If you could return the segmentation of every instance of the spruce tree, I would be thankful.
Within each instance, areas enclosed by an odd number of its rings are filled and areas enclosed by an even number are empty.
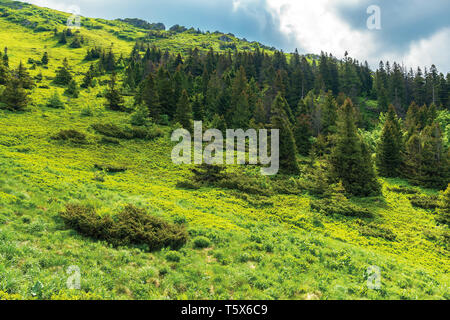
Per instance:
[[[202,93],[198,93],[193,97],[192,102],[193,119],[196,121],[200,121],[204,120],[204,112],[203,105],[204,97]]]
[[[106,106],[110,109],[116,111],[123,111],[125,110],[123,97],[121,95],[119,91],[116,86],[117,82],[117,80],[115,72],[114,71],[111,75],[110,81],[109,82],[107,91],[105,96],[107,100],[107,102]]]
[[[287,103],[286,99],[282,97],[281,93],[279,93],[274,100],[271,110],[272,114],[271,121],[271,129],[279,129],[279,148],[280,172],[286,174],[296,175],[300,172],[296,157],[297,151],[295,139],[291,129],[291,125],[285,110],[286,110]]]
[[[28,93],[23,89],[21,81],[17,78],[13,76],[7,83],[6,87],[3,92],[1,98],[1,102],[5,104],[6,109],[14,111],[22,111],[26,108],[28,101]]]
[[[356,120],[356,111],[350,99],[347,99],[338,112],[337,133],[334,141],[335,145],[332,150],[329,161],[330,161],[331,177],[338,181],[342,182],[347,193],[357,196],[364,196],[379,195],[381,188],[377,180],[368,148],[363,142],[357,131]]]
[[[24,89],[30,89],[32,88],[34,84],[32,79],[26,68],[23,64],[24,63],[20,62],[18,67],[14,72],[15,77],[20,81],[21,85]]]
[[[179,101],[177,105],[177,107],[175,119],[178,123],[180,123],[182,127],[190,132],[193,132],[192,117],[192,111],[189,99],[189,97],[186,90],[183,90]]]
[[[377,148],[376,160],[379,174],[385,177],[395,177],[399,176],[403,161],[403,156],[404,146],[402,133],[398,117],[392,104],[389,109],[379,142]]]
[[[137,126],[143,126],[147,124],[149,119],[149,110],[147,106],[142,103],[137,105],[135,112],[131,114],[130,120],[131,124]]]
[[[65,90],[65,94],[66,94],[73,97],[74,98],[78,98],[79,94],[79,91],[78,86],[75,80],[73,78],[69,83],[67,89]]]
[[[71,82],[73,78],[70,72],[68,63],[67,58],[64,58],[62,66],[57,69],[55,80],[54,78],[54,83],[58,85],[62,85],[66,86]]]
[[[55,90],[53,94],[47,103],[47,107],[54,108],[64,108],[64,102],[62,101],[60,96],[57,90]]]
[[[94,83],[93,80],[95,76],[95,72],[94,67],[91,63],[89,70],[86,72],[81,85],[82,88],[86,88],[93,87]]]
[[[169,119],[173,119],[176,109],[176,103],[179,101],[173,101],[174,94],[170,75],[165,68],[161,66],[158,71],[156,75],[155,83],[158,94],[162,114],[168,115]]]
[[[5,85],[8,81],[10,76],[8,67],[1,63],[0,64],[0,85]]]
[[[436,221],[441,224],[446,224],[444,225],[450,226],[450,184],[448,184],[447,189],[443,192],[441,192],[440,203],[440,207],[437,212]]]
[[[8,50],[6,46],[4,49],[4,54],[2,58],[4,66],[9,67],[9,57],[7,52]]]
[[[137,93],[135,97],[135,105],[144,104],[148,108],[150,117],[158,124],[161,119],[162,112],[158,94],[156,88],[153,76],[150,74],[140,83]]]
[[[294,136],[298,152],[302,155],[305,156],[309,155],[312,145],[312,138],[311,119],[303,100],[300,100],[297,109],[299,114],[297,117],[297,121],[294,127]]]
[[[41,60],[42,65],[46,66],[47,65],[48,65],[49,60],[48,55],[47,51],[46,53],[45,51],[44,53]]]
[[[449,179],[449,163],[448,154],[444,149],[442,138],[442,133],[439,124],[435,122],[431,125],[426,127],[421,134],[422,136],[422,161],[421,163],[419,180],[421,185],[428,187],[441,189],[447,186]]]

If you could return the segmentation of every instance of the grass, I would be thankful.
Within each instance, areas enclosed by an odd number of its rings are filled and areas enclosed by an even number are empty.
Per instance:
[[[104,99],[96,96],[105,88],[98,85],[96,89],[82,90],[79,98],[73,99],[63,96],[63,88],[57,88],[66,103],[66,109],[52,109],[45,106],[54,90],[35,88],[32,92],[32,102],[27,112],[17,113],[0,110],[0,299],[321,299],[449,299],[449,255],[446,247],[428,234],[442,234],[445,230],[436,225],[433,212],[412,206],[408,195],[390,190],[396,186],[408,186],[403,180],[383,179],[383,198],[350,199],[352,203],[374,213],[374,219],[320,214],[309,209],[314,197],[307,194],[271,194],[267,196],[247,194],[230,189],[203,187],[197,190],[185,190],[176,186],[191,176],[190,167],[174,165],[171,160],[170,127],[161,127],[163,135],[151,140],[118,139],[119,143],[101,144],[102,137],[91,125],[108,121],[119,124],[129,123],[129,114],[110,112],[103,107]],[[115,247],[104,241],[92,239],[66,228],[59,214],[71,202],[92,206],[101,215],[113,215],[127,204],[131,204],[171,223],[185,223],[191,240],[175,253],[169,247],[152,253],[135,246]],[[86,48],[74,49],[59,45],[51,32],[30,32],[29,28],[0,17],[0,47],[9,47],[10,65],[14,67],[29,57],[39,60],[45,50],[50,53],[49,69],[39,67],[29,72],[34,76],[40,72],[44,75],[43,85],[50,85],[56,69],[67,58],[79,82],[90,64],[83,61]],[[123,23],[90,19],[92,25],[100,25],[101,29],[82,30],[82,34],[92,41],[108,47],[113,43],[113,51],[127,55],[135,43],[117,37],[113,32],[126,28],[134,36],[144,32]],[[210,42],[215,46],[221,45],[208,38],[213,34],[198,36],[185,33],[155,42],[160,47],[179,48],[180,52],[187,50],[186,43]],[[381,268],[382,286],[380,290],[368,290],[366,270],[373,264]],[[52,140],[62,130],[75,130],[85,135],[86,143],[80,144]],[[66,286],[68,266],[77,265],[81,272],[81,290],[68,290]],[[436,191],[417,188],[424,195],[437,195]],[[127,168],[116,172],[98,169],[100,163],[102,168]],[[42,9],[45,14],[54,11]]]

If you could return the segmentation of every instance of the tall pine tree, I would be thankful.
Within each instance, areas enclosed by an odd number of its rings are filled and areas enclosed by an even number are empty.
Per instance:
[[[379,195],[381,188],[379,183],[378,183],[368,149],[359,135],[357,131],[356,120],[356,111],[350,99],[347,99],[344,104],[338,111],[337,133],[334,141],[335,145],[332,150],[329,161],[330,161],[331,176],[337,181],[341,180],[347,193],[357,196],[364,196]]]

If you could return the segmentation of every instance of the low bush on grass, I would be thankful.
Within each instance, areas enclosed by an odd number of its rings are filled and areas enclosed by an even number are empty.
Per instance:
[[[215,165],[201,164],[191,170],[194,175],[191,180],[182,181],[177,184],[177,187],[196,190],[204,186],[213,186],[226,189],[237,190],[248,194],[263,195],[271,195],[272,193],[270,189],[262,185],[260,180],[256,178],[248,176],[244,174],[232,173],[224,173],[224,167]]]
[[[380,238],[384,239],[388,241],[394,241],[396,240],[396,236],[391,229],[388,228],[374,223],[365,223],[362,221],[358,221],[358,230],[363,236]]]
[[[181,254],[176,251],[169,251],[165,256],[166,260],[170,262],[179,262],[181,259]]]
[[[144,127],[123,126],[123,127],[114,124],[108,123],[105,124],[101,123],[92,124],[92,128],[97,132],[107,137],[113,138],[130,140],[134,139],[151,140],[155,139],[159,137],[164,136],[162,130],[157,127],[148,128]]]
[[[394,187],[389,187],[388,190],[389,191],[397,193],[411,195],[420,193],[420,190],[415,189],[413,188],[402,186],[392,186]]]
[[[211,243],[209,239],[203,236],[199,236],[193,239],[193,247],[198,249],[202,249],[210,247]]]
[[[149,251],[159,250],[164,247],[169,247],[173,249],[177,249],[183,246],[187,242],[188,234],[183,226],[171,224],[157,217],[147,214],[145,210],[137,208],[132,205],[128,205],[120,212],[115,216],[108,215],[100,216],[93,207],[74,204],[68,204],[65,210],[60,215],[67,227],[71,228],[86,236],[101,240],[104,240],[116,246],[127,245],[146,245]]]
[[[99,139],[99,143],[102,144],[119,145],[120,145],[120,140],[113,138],[104,136]]]
[[[124,172],[128,169],[127,168],[120,166],[109,165],[95,164],[94,167],[95,169],[103,171],[110,173],[119,173]]]
[[[341,184],[337,184],[335,185],[331,185],[329,190],[324,194],[325,198],[320,200],[312,200],[310,206],[311,210],[328,215],[338,215],[350,217],[373,218],[374,214],[367,209],[358,206],[353,204],[345,197],[344,192],[345,192]]]
[[[53,140],[66,141],[76,144],[85,144],[87,143],[87,139],[86,134],[83,133],[73,129],[68,129],[70,130],[61,130],[56,134],[52,137]]]
[[[440,205],[438,196],[424,196],[417,195],[409,197],[410,203],[411,201],[412,206],[420,208],[427,210],[433,210],[437,209]]]

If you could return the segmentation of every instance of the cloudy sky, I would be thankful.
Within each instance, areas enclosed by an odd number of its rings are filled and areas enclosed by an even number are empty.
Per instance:
[[[450,72],[450,1],[446,0],[265,0],[79,0],[29,0],[28,2],[69,12],[73,6],[79,6],[82,16],[97,17],[111,19],[128,17],[145,19],[150,22],[162,22],[168,27],[177,24],[213,31],[231,32],[238,36],[253,40],[291,52],[296,48],[302,53],[311,53],[330,52],[341,58],[347,50],[352,57],[367,61],[374,67],[382,60],[396,61],[412,68],[428,66],[434,63],[442,73]],[[373,11],[367,9],[372,6],[377,6],[380,10],[380,29],[369,29],[367,22],[375,23]]]

